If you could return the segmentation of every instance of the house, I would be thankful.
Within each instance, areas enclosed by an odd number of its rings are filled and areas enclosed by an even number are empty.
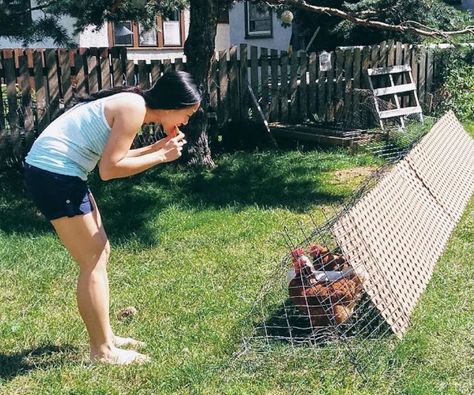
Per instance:
[[[460,6],[460,8],[466,10],[470,12],[473,17],[474,17],[474,0],[462,0]]]
[[[229,12],[229,37],[231,46],[243,43],[254,46],[280,50],[288,50],[292,32],[292,26],[286,27],[282,25],[281,21],[274,10],[268,6],[255,4],[248,1],[235,3]]]
[[[134,21],[125,21],[118,23],[107,23],[100,29],[89,28],[72,38],[79,47],[104,47],[123,46],[127,47],[127,55],[130,60],[145,60],[182,57],[184,44],[189,31],[190,14],[188,10],[178,11],[167,17],[157,16],[155,22],[155,28],[147,30],[141,24]],[[269,7],[265,5],[257,5],[248,1],[235,3],[228,13],[220,16],[216,36],[216,50],[223,50],[235,45],[245,43],[256,46],[282,50],[287,50],[290,43],[292,27],[284,27],[275,12]],[[0,36],[0,48],[17,48],[22,47],[21,41],[15,40]],[[34,8],[35,0],[16,0],[9,2],[9,6],[15,8],[26,9],[31,1]],[[53,40],[46,39],[28,46],[34,48],[55,47]],[[74,19],[63,17],[61,23],[72,36]],[[35,10],[28,17],[33,20],[39,17],[41,11]]]

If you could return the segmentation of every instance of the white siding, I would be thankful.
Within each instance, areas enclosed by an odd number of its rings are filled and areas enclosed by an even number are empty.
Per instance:
[[[288,50],[292,31],[292,27],[283,27],[279,18],[277,17],[275,12],[272,12],[273,18],[272,22],[273,26],[273,38],[257,38],[245,39],[245,6],[244,2],[240,2],[234,4],[229,13],[230,31],[230,41],[231,45],[238,45],[242,43],[246,43],[254,46],[280,50]]]

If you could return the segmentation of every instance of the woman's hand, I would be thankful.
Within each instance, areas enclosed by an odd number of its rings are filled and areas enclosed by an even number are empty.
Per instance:
[[[163,156],[163,162],[170,162],[175,160],[181,157],[183,146],[188,142],[183,138],[185,137],[184,133],[183,133],[176,128],[179,133],[174,137],[168,136],[160,140],[152,146]]]

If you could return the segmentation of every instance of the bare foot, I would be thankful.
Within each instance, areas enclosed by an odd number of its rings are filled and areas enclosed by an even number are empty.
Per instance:
[[[114,345],[117,347],[127,347],[140,348],[145,347],[146,344],[144,342],[133,339],[134,338],[126,337],[114,336]]]
[[[114,347],[109,353],[105,354],[96,354],[92,352],[90,358],[92,362],[100,362],[104,363],[120,365],[137,364],[141,364],[151,361],[150,357],[144,355],[132,350],[126,350]]]

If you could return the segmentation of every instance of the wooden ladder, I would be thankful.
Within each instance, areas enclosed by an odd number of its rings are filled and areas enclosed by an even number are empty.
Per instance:
[[[422,111],[416,91],[416,86],[413,80],[410,65],[401,65],[397,66],[374,68],[367,69],[369,84],[374,96],[375,106],[378,115],[381,128],[384,129],[383,120],[390,118],[398,117],[402,128],[405,128],[404,116],[412,114],[418,114],[420,121],[423,122],[423,118]],[[387,110],[380,110],[379,105],[378,98],[383,96],[391,96],[395,103],[397,109]],[[384,75],[388,76],[389,86],[374,88],[374,82],[371,78],[378,76],[384,76]],[[401,101],[400,94],[413,94],[414,98],[415,106],[403,107]],[[398,79],[402,81],[401,75],[406,72],[406,83],[399,84],[395,84],[394,75],[400,74]]]

